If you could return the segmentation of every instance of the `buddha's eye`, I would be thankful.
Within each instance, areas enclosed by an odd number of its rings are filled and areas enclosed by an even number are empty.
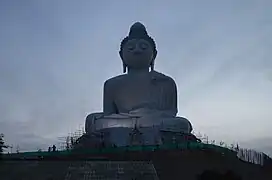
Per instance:
[[[146,50],[148,48],[148,44],[144,42],[143,41],[140,45],[140,47],[141,49]]]
[[[133,43],[129,43],[128,45],[127,43],[127,48],[130,52],[131,51],[135,49],[135,45]]]

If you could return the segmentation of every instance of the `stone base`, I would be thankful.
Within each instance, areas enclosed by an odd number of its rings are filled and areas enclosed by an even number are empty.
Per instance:
[[[113,180],[117,179],[124,180],[134,179],[149,180],[158,180],[157,174],[152,162],[130,161],[84,161],[86,162],[78,161],[80,162],[75,162],[71,164],[66,175],[65,180],[82,179],[89,179],[94,180],[98,179],[103,180],[101,179]]]

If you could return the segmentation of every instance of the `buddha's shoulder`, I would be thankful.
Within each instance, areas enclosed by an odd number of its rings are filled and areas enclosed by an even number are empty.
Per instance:
[[[160,72],[154,71],[150,72],[152,73],[152,79],[156,80],[163,81],[175,84],[175,82],[173,78]]]
[[[127,74],[123,74],[111,78],[105,81],[104,86],[110,86],[110,87],[114,86],[118,86],[123,84],[130,80],[130,79]],[[169,83],[174,85],[175,83],[175,81],[171,77],[159,72],[155,71],[151,71],[150,73],[152,81],[153,80],[163,82],[169,84]]]
[[[119,75],[111,78],[105,81],[104,86],[115,86],[125,81],[126,79],[126,74],[122,74],[124,75]]]

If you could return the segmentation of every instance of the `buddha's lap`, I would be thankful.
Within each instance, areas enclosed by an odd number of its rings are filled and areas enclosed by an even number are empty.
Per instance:
[[[148,115],[144,116],[145,115],[141,115],[141,118],[137,118],[129,116],[121,115],[115,115],[117,114],[110,116],[103,116],[103,113],[94,113],[90,115],[89,114],[89,119],[86,119],[86,124],[88,124],[88,126],[92,126],[97,130],[106,128],[121,127],[125,127],[132,128],[136,126],[143,127],[161,126],[162,127],[168,129],[179,129],[183,131],[185,128],[185,130],[190,129],[191,125],[191,124],[187,119],[180,117],[164,117]]]

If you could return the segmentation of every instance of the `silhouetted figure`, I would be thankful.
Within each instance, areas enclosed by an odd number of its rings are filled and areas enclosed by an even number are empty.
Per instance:
[[[52,146],[53,152],[56,152],[56,146],[54,145]]]
[[[53,148],[49,147],[48,148],[48,152],[51,152],[51,149]]]

